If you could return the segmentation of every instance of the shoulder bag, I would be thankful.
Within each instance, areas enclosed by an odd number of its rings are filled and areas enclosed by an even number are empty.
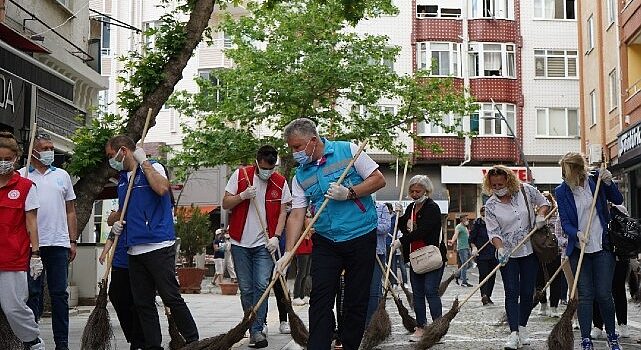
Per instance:
[[[439,247],[432,245],[426,245],[409,253],[411,269],[417,274],[424,274],[439,269],[444,265]],[[442,229],[439,235],[439,246],[442,244]],[[414,207],[412,210],[412,222],[415,223],[414,216]]]
[[[541,264],[547,264],[553,262],[556,258],[558,256],[559,250],[558,240],[555,234],[549,229],[548,225],[545,225],[541,228],[536,230],[530,239],[533,249]],[[521,186],[521,191],[524,197],[528,212],[529,229],[532,228],[530,208],[526,193],[523,186]]]

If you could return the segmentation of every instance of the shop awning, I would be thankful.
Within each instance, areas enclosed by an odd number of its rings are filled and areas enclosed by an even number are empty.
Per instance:
[[[0,38],[16,49],[26,52],[37,53],[44,53],[48,54],[51,52],[45,48],[29,38],[18,32],[4,23],[0,21]]]

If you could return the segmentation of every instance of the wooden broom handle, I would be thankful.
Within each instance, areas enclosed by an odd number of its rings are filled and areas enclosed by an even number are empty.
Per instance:
[[[541,291],[545,291],[551,284],[560,272],[565,265],[566,265],[569,260],[569,258],[565,258],[555,272],[546,284]]]
[[[403,176],[399,193],[399,197],[398,204],[400,205],[404,194],[404,190],[407,172],[408,166],[408,160],[406,160],[404,166]],[[389,283],[389,276],[391,264],[392,259],[395,252],[390,249],[390,257],[388,258],[387,267],[385,271],[385,284]],[[402,213],[398,212],[395,217],[394,230],[392,234],[392,243],[397,239],[397,234],[399,219]]]
[[[462,264],[458,269],[453,272],[453,274],[455,274],[462,270],[467,264],[475,258],[475,256],[472,256]],[[476,251],[479,252],[485,248],[491,241],[492,240],[488,240],[481,248]]]
[[[133,171],[129,181],[127,190],[120,216],[119,221],[121,225],[124,220],[125,214],[127,209],[129,200],[137,172],[139,166],[136,166]],[[105,272],[103,276],[103,280],[107,280],[111,269],[116,247],[119,239],[120,235],[116,235],[107,257],[107,264]],[[144,146],[144,141],[149,127],[150,121],[152,114],[152,109],[149,107],[141,139],[141,147]]]
[[[595,190],[592,201],[587,225],[586,230],[584,233],[586,242],[589,240],[590,232],[595,208],[598,197],[601,184],[602,180],[601,175],[606,166],[604,161],[601,166],[601,170],[598,177]],[[578,281],[581,270],[585,249],[585,243],[580,243],[581,247],[580,254],[575,275],[571,292],[570,299],[574,299],[578,283]]]
[[[486,277],[482,282],[475,286],[471,293],[469,293],[467,297],[460,303],[458,309],[459,307],[459,311],[465,303],[498,271],[502,264],[498,264]],[[527,242],[534,233],[538,230],[535,225],[535,227],[511,250],[510,255],[517,250]],[[557,210],[559,208],[555,207],[546,215],[545,220],[549,219]]]
[[[295,252],[313,227],[313,226],[318,219],[321,213],[327,205],[330,199],[325,197],[319,209],[318,209],[307,227],[301,235],[291,251]],[[360,146],[340,176],[335,184],[340,185],[353,165],[364,149],[368,142],[366,139]],[[272,279],[272,280],[254,307],[252,312],[257,312],[258,309],[267,297],[277,280],[278,279]],[[293,254],[288,257],[285,253],[286,260],[284,261],[288,264],[292,261]],[[276,269],[276,274],[281,275],[280,271]]]
[[[29,146],[28,151],[25,168],[25,173],[23,177],[28,178],[30,164],[31,162],[32,152],[34,147],[35,139],[37,128],[37,122],[34,122],[30,133],[30,142]]]

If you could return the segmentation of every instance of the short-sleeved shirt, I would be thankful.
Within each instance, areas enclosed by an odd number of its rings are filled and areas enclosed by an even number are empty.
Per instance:
[[[35,209],[39,209],[40,205],[40,201],[36,185],[32,185],[27,196],[25,203],[25,212],[27,212]]]
[[[39,243],[40,246],[53,246],[70,247],[70,241],[66,209],[66,202],[75,200],[76,198],[70,176],[65,170],[51,166],[43,173],[30,166],[28,177],[36,185],[38,196],[40,200],[40,205],[37,216]],[[24,168],[21,168],[19,173],[24,175]]]
[[[521,190],[511,195],[510,203],[502,203],[496,195],[492,195],[485,204],[486,208],[486,214],[485,221],[489,239],[498,238],[502,240],[504,247],[509,252],[530,232],[530,221],[533,226],[535,221],[534,207],[549,205],[544,196],[535,188],[528,184],[523,184],[526,193],[528,197],[529,208],[527,207]],[[532,245],[529,240],[517,250],[512,252],[511,257],[523,257],[533,253]]]
[[[251,205],[248,211],[242,236],[241,241],[231,240],[233,244],[247,248],[251,248],[266,244],[266,239],[262,231],[262,227],[253,205]],[[254,200],[258,207],[258,211],[264,215],[265,211],[265,198],[268,181],[261,180],[255,173],[252,183],[256,190],[256,196]],[[231,176],[224,190],[233,195],[238,194],[238,180],[239,168]],[[292,201],[292,196],[287,182],[285,182],[282,191],[281,200],[281,204],[285,204]],[[268,224],[267,223],[264,216],[260,219],[264,225]]]
[[[371,159],[372,158],[363,151],[354,163],[354,167],[361,178],[366,179],[379,167],[377,163]],[[292,194],[293,198],[292,205],[292,209],[301,208],[305,208],[309,205],[309,200],[305,195],[305,193],[298,181],[296,175],[292,181]],[[350,143],[350,147],[352,156],[357,153],[359,146],[353,143]]]
[[[461,223],[459,223],[456,227],[457,233],[458,231],[457,242],[457,250],[469,249],[469,232],[466,226]]]
[[[214,258],[217,259],[224,259],[224,252],[225,246],[224,248],[225,242],[225,240],[223,239],[216,239],[215,241],[214,239],[213,245],[217,245],[218,247],[219,248],[214,251]]]

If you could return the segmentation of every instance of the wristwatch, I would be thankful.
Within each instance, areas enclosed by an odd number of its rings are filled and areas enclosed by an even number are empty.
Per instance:
[[[31,253],[31,257],[40,257],[40,251],[38,250],[33,251]]]
[[[349,190],[348,199],[353,199],[351,200],[358,198],[355,192],[352,187],[349,187],[348,190]]]
[[[77,240],[70,240],[70,243],[73,244],[77,244],[78,243]]]

